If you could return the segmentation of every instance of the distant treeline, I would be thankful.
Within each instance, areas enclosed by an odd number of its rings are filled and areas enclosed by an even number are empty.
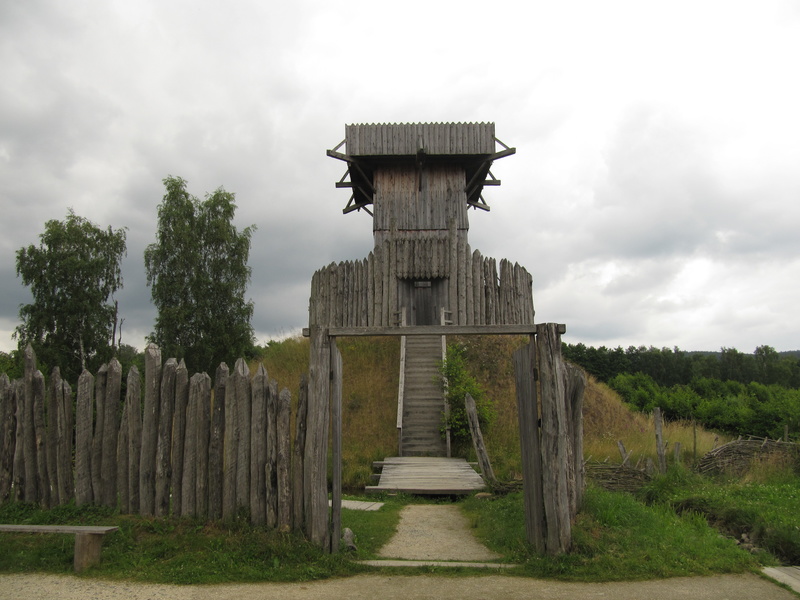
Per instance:
[[[771,346],[759,346],[751,355],[723,347],[720,352],[687,352],[679,349],[635,347],[613,349],[588,347],[583,344],[564,344],[562,348],[564,357],[580,366],[619,393],[625,401],[641,411],[648,412],[659,406],[668,419],[695,419],[707,427],[735,435],[754,435],[773,438],[782,437],[788,426],[791,438],[796,439],[800,430],[800,359],[796,353],[779,353]]]
[[[650,412],[656,407],[660,407],[665,417],[672,420],[696,420],[706,427],[735,435],[768,437],[772,439],[783,438],[787,427],[791,439],[795,441],[800,437],[800,390],[792,389],[775,384],[766,385],[758,382],[742,383],[736,381],[697,377],[691,383],[668,386],[659,385],[649,376],[642,373],[616,375],[608,383],[625,401],[643,412]]]
[[[734,348],[723,348],[718,352],[688,352],[677,348],[634,347],[609,349],[604,346],[596,348],[580,344],[563,344],[563,354],[566,359],[580,366],[601,381],[608,382],[617,375],[640,373],[647,375],[659,386],[687,385],[697,378],[715,379],[746,384],[755,382],[766,385],[777,385],[789,388],[800,388],[800,358],[796,352],[779,353],[771,346],[758,346],[752,354],[743,353]]]

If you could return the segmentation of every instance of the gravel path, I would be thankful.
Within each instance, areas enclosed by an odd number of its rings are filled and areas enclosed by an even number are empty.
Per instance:
[[[282,584],[247,584],[200,586],[177,586],[91,580],[68,576],[42,575],[1,575],[0,580],[0,600],[293,600],[319,600],[333,598],[345,598],[349,600],[410,600],[484,600],[488,598],[515,600],[596,600],[600,598],[619,600],[728,600],[737,599],[760,600],[797,600],[797,596],[755,575],[735,575],[711,577],[682,578],[654,581],[595,584],[557,582],[496,575],[483,577],[401,576],[363,576],[306,583]]]
[[[471,532],[468,521],[459,508],[453,505],[407,505],[400,511],[400,520],[396,534],[379,552],[380,557],[416,560],[469,561],[488,561],[502,558],[475,540]]]

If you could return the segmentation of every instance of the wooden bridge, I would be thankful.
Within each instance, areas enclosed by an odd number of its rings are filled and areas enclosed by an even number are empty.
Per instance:
[[[378,485],[365,487],[368,493],[392,492],[403,492],[421,495],[454,495],[469,494],[485,487],[483,479],[464,458],[429,457],[389,457],[374,466],[383,467]]]

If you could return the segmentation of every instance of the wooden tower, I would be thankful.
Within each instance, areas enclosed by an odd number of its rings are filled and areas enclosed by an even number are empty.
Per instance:
[[[410,325],[504,325],[533,323],[532,279],[524,268],[506,261],[497,261],[470,250],[468,208],[490,210],[482,195],[483,187],[501,184],[490,172],[493,161],[516,152],[496,139],[494,123],[437,124],[347,125],[345,140],[327,154],[347,163],[347,170],[336,186],[353,190],[343,213],[365,210],[373,217],[374,250],[365,260],[331,265],[317,272],[312,283],[310,322],[312,326],[350,327]]]
[[[391,477],[395,482],[414,480],[414,485],[388,482],[382,489],[412,490],[416,493],[466,493],[475,487],[460,475],[452,479],[435,465],[452,460],[439,435],[442,412],[448,409],[441,392],[423,389],[433,378],[421,370],[441,359],[446,335],[527,335],[530,342],[514,353],[524,490],[527,541],[539,551],[556,554],[568,551],[571,541],[571,523],[580,506],[583,486],[582,401],[584,381],[582,371],[561,360],[561,339],[566,326],[553,323],[535,324],[531,275],[518,264],[483,256],[468,243],[468,208],[490,210],[482,195],[483,187],[501,184],[491,173],[493,161],[516,152],[495,138],[494,123],[460,124],[368,124],[346,126],[346,138],[327,155],[345,162],[348,169],[336,186],[353,190],[343,213],[365,211],[373,217],[374,248],[366,259],[332,264],[317,271],[312,278],[308,332],[311,342],[308,394],[308,419],[304,463],[306,533],[313,542],[337,552],[341,530],[342,359],[336,344],[337,337],[389,335],[402,337],[397,427],[399,456],[383,461],[402,471],[401,475],[382,473],[379,488]],[[332,458],[331,505],[328,509],[328,433]]]

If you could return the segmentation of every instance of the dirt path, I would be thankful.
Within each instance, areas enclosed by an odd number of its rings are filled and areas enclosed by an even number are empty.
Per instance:
[[[408,600],[412,597],[416,600],[483,600],[490,598],[517,600],[585,600],[603,598],[618,600],[730,600],[734,599],[763,600],[798,600],[796,596],[755,575],[744,575],[671,579],[656,581],[594,584],[553,582],[497,575],[483,577],[401,576],[357,576],[352,578],[293,584],[246,584],[199,586],[178,586],[87,580],[69,576],[41,575],[2,575],[0,579],[0,600],[259,600],[263,599],[300,600],[319,600],[331,598],[346,598],[350,600]]]
[[[379,552],[380,557],[413,560],[468,561],[489,561],[502,558],[477,541],[472,534],[467,519],[456,505],[407,505],[400,513],[400,520],[396,534]]]

